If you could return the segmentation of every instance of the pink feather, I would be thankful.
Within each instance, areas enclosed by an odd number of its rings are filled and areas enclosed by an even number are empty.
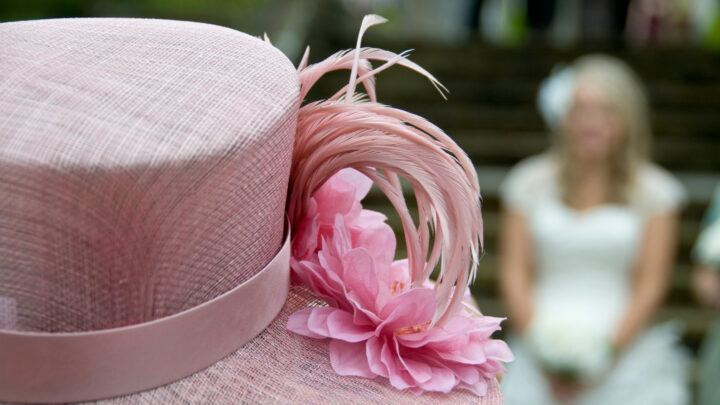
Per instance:
[[[355,50],[337,53],[319,63],[307,66],[308,52],[304,55],[299,68],[302,99],[321,76],[332,70],[351,69],[350,83],[327,100],[308,103],[300,108],[291,173],[288,213],[294,228],[307,211],[310,199],[315,191],[340,169],[351,167],[365,174],[382,190],[398,213],[403,225],[413,286],[421,286],[439,262],[440,272],[436,286],[438,301],[432,323],[443,322],[461,308],[465,289],[452,287],[465,285],[474,279],[479,252],[482,248],[482,224],[479,187],[474,167],[465,153],[439,128],[420,116],[377,103],[375,98],[374,75],[395,64],[410,68],[424,76],[441,92],[445,89],[430,73],[407,59],[406,54],[397,54],[384,50],[359,47],[365,28],[383,21],[374,16],[369,16],[364,20]],[[402,191],[398,175],[408,180],[415,194],[418,207],[417,224],[412,218]],[[361,82],[367,91],[369,101],[354,93],[355,82]],[[383,65],[373,70],[369,59],[385,61]],[[432,231],[435,237],[430,244]]]

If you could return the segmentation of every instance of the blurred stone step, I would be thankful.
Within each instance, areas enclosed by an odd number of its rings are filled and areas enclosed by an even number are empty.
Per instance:
[[[448,133],[465,151],[475,163],[484,165],[513,164],[523,158],[545,151],[550,145],[550,135],[543,132],[516,132],[473,130],[455,130]],[[709,172],[714,171],[720,172],[720,131],[716,142],[694,138],[685,139],[669,136],[658,136],[653,139],[653,150],[654,160],[667,169],[680,169]]]
[[[537,79],[521,80],[513,76],[497,75],[464,77],[449,73],[435,75],[449,90],[448,103],[463,103],[467,102],[522,106],[532,109],[536,108],[536,97],[540,82],[549,73]],[[667,81],[657,81],[646,83],[654,113],[675,109],[685,110],[694,108],[720,108],[720,80],[716,83],[690,83]],[[440,96],[423,77],[409,73],[403,68],[390,68],[377,78],[378,100],[393,105],[410,100],[429,102],[441,100]]]
[[[712,172],[674,171],[673,173],[684,186],[688,193],[688,196],[691,203],[707,204],[712,196],[716,186],[720,185],[720,171]],[[512,166],[482,166],[476,166],[476,171],[481,189],[481,193],[484,199],[498,197],[500,184]],[[374,186],[366,199],[374,204],[377,198],[384,198],[382,192]],[[403,182],[403,191],[407,195],[413,191],[407,182]]]
[[[557,62],[567,63],[582,55],[599,52],[612,54],[625,60],[648,82],[659,80],[684,81],[695,82],[720,80],[720,55],[689,48],[645,48],[641,49],[635,48],[619,51],[605,48],[582,46],[573,49],[559,50],[547,47],[522,47],[514,49],[492,47],[478,42],[470,42],[453,46],[438,46],[423,44],[399,44],[385,41],[384,47],[397,52],[407,49],[414,49],[411,54],[411,59],[432,72],[440,75],[446,71],[459,76],[475,77],[485,75],[491,75],[499,77],[534,78],[544,77]]]
[[[545,126],[540,116],[535,110],[526,107],[506,106],[491,106],[482,104],[464,103],[453,104],[441,101],[437,102],[408,102],[403,105],[397,104],[396,107],[405,109],[426,118],[437,125],[448,133],[458,130],[476,129],[486,131],[491,130],[513,132],[541,132],[545,130]],[[717,142],[720,135],[720,111],[713,110],[709,111],[694,109],[686,111],[680,111],[674,110],[654,115],[652,121],[653,132],[658,136],[672,136],[681,139],[688,137],[705,139],[709,142]]]

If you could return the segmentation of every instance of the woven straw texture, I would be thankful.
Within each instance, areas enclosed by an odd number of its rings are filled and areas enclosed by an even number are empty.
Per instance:
[[[40,331],[85,331],[127,325],[166,316],[207,301],[248,279],[270,261],[280,247],[299,90],[295,69],[282,53],[258,39],[233,30],[204,24],[157,20],[103,19],[68,19],[0,24],[0,272],[0,295],[16,300],[16,329]]]

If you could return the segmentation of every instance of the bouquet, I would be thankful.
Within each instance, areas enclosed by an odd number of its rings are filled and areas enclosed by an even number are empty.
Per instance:
[[[613,361],[612,341],[609,335],[575,311],[553,311],[552,316],[543,316],[536,318],[530,326],[527,336],[528,343],[531,349],[546,370],[561,378],[582,383],[588,383],[599,378],[609,370]]]

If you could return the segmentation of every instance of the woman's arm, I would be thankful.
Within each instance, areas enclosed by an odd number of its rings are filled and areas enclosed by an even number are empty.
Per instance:
[[[712,308],[720,309],[720,272],[716,269],[708,265],[696,264],[692,272],[692,285],[695,295],[702,305]]]
[[[500,286],[502,298],[509,316],[509,320],[520,333],[524,332],[532,319],[532,247],[526,219],[520,213],[503,209],[501,216],[500,243]]]
[[[661,304],[668,286],[671,270],[675,257],[677,234],[678,216],[676,212],[654,216],[648,221],[640,248],[641,248],[635,270],[633,287],[629,304],[615,336],[614,343],[617,348],[625,348],[645,326],[650,322],[652,317]]]

